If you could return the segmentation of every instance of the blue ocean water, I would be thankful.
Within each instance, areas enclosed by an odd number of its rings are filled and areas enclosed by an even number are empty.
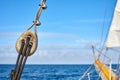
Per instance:
[[[79,79],[88,68],[91,65],[26,65],[24,69],[23,73],[20,80],[79,80]],[[16,65],[2,65],[1,63],[0,68],[0,80],[10,80],[10,73],[13,68],[14,70],[14,66]],[[98,75],[97,74],[94,70],[94,68],[93,66],[91,72],[90,76],[91,80],[100,80],[102,79],[98,79]],[[88,80],[88,76],[87,76],[82,80]]]

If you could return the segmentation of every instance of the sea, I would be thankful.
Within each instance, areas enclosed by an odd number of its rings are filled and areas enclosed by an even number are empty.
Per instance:
[[[47,64],[43,65],[39,64],[41,65],[32,65],[28,64],[30,65],[25,65],[25,68],[24,69],[20,80],[80,80],[81,76],[85,73],[90,66],[90,64],[86,64],[74,65],[70,64],[72,65],[69,64],[68,66],[67,64],[61,65],[51,64],[53,65],[48,64],[50,65]],[[4,64],[0,64],[0,80],[10,80],[10,73],[13,68],[14,70],[15,65]],[[89,74],[88,74],[81,80],[102,80],[99,77],[99,76],[95,70],[94,65],[91,69],[90,71],[89,69]]]

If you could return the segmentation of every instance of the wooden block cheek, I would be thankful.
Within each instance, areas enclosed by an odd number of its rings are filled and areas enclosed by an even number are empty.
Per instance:
[[[26,41],[27,37],[30,36],[32,36],[30,38],[30,42],[34,43],[35,39],[35,37],[34,33],[30,32],[27,32],[22,36],[25,41]]]

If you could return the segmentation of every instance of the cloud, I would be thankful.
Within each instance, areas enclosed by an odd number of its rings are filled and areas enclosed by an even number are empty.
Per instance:
[[[94,59],[91,48],[87,48],[84,46],[88,46],[92,44],[87,44],[82,47],[70,46],[60,46],[56,45],[58,44],[54,45],[54,47],[49,47],[52,46],[52,44],[50,45],[49,43],[48,47],[49,46],[47,49],[46,46],[44,46],[38,47],[38,48],[34,54],[32,56],[28,57],[27,64],[86,64],[93,63],[94,61]],[[16,51],[15,47],[12,46],[14,45],[4,45],[0,50],[0,64],[15,64],[18,54]],[[111,54],[114,54],[114,52],[111,53],[111,52],[108,54],[111,58]],[[115,62],[114,60],[116,59],[112,58],[113,60],[113,62]],[[44,48],[41,48],[42,47]]]
[[[85,19],[77,20],[74,22],[81,23],[101,23],[106,22],[110,22],[110,19],[104,19],[106,20],[102,19],[100,19],[94,18],[96,19],[92,18],[94,19]]]
[[[43,23],[43,26],[48,26],[55,27],[53,26],[57,27],[55,26],[59,27],[67,25],[66,26],[70,25],[68,26],[72,25],[72,26],[77,24],[86,23],[84,24],[89,23],[97,23],[110,22],[111,19],[107,18],[107,19],[100,18],[102,19],[98,18],[90,18],[92,19],[88,18],[89,19],[85,18],[87,19],[74,19],[68,22],[68,21],[61,22],[63,21],[55,22],[57,21],[51,22],[47,22],[47,24],[45,23]]]
[[[19,33],[13,32],[0,32],[0,37],[15,37],[19,36]]]
[[[62,39],[64,38],[68,38],[73,40],[61,41],[63,42],[59,41],[60,42],[54,41],[53,42],[49,41],[47,42],[43,40],[40,44],[39,46],[38,44],[38,48],[37,50],[33,55],[28,58],[27,63],[30,64],[76,64],[85,63],[89,63],[93,62],[92,59],[90,59],[92,55],[91,54],[87,48],[86,49],[85,44],[89,42],[88,40],[81,38],[80,37],[68,34],[59,33],[47,32],[42,32],[38,34],[38,38],[55,38],[53,39],[58,38]],[[0,62],[1,64],[6,63],[15,64],[16,60],[18,54],[15,48],[15,43],[8,43],[9,44],[3,43],[5,44],[0,45],[0,47],[3,47],[0,50]],[[2,33],[2,34],[0,33],[2,37],[6,36],[7,37],[13,38],[14,37],[18,37],[19,35],[19,33],[14,33],[10,32],[12,33]],[[15,40],[14,40],[14,42],[17,42]]]
[[[57,47],[57,44],[56,47],[52,48],[54,47],[49,47],[49,49],[45,49],[47,48],[45,47],[44,46],[42,50],[39,46],[37,50],[32,56],[28,57],[28,59],[27,63],[30,64],[78,64],[82,63],[83,59],[84,61],[89,62],[85,60],[88,60],[88,58],[91,58],[87,56],[91,53],[87,52],[87,50],[82,48],[67,47],[69,46],[66,47],[65,45],[65,47],[61,46]],[[17,56],[18,56],[18,52],[17,54],[15,47],[14,49],[13,46],[9,45],[9,46],[7,45],[2,47],[4,48],[2,49],[0,49],[0,63],[3,64],[15,64]]]
[[[67,34],[60,33],[50,32],[41,32],[37,33],[38,35],[38,37],[42,38],[40,37],[44,38],[42,37],[51,38],[77,38],[78,36]],[[17,33],[19,32],[0,32],[0,37],[18,37],[24,32],[19,33],[21,32]],[[33,32],[34,32],[34,31],[33,30]]]
[[[39,37],[46,38],[77,38],[79,37],[74,35],[61,33],[49,32],[39,32],[38,35]]]
[[[16,53],[16,51],[15,46],[11,44],[12,45],[8,44],[4,44],[6,45],[0,45],[1,49],[0,47],[0,54],[6,55],[4,54],[11,54],[9,55]]]
[[[28,63],[37,64],[37,63],[42,64],[84,64],[87,63],[85,64],[89,63],[93,63],[93,59],[92,54],[87,50],[86,52],[86,49],[75,49],[67,50],[61,49],[63,50],[40,50],[38,54],[37,51],[33,56],[29,58]]]
[[[0,45],[1,49],[0,47],[0,64],[15,64],[18,53],[17,53],[14,45],[6,44],[4,45]]]

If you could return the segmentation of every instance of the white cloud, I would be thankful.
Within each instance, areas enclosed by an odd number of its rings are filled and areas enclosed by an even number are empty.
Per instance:
[[[94,19],[85,19],[77,20],[74,22],[81,23],[98,23],[109,22],[111,20],[109,19],[104,19],[106,20],[102,19],[92,18]]]
[[[89,61],[87,61],[88,59],[88,55],[91,54],[87,52],[88,50],[80,48],[76,49],[74,47],[72,48],[73,47],[69,48],[64,48],[66,47],[62,48],[58,49],[60,48],[51,48],[47,49],[45,48],[41,50],[39,47],[37,50],[32,56],[28,57],[28,59],[27,63],[36,64],[76,64],[83,63],[82,61],[86,62],[85,63]],[[0,52],[2,52],[0,55],[0,63],[2,64],[6,64],[4,63],[9,64],[7,63],[11,64],[15,64],[17,56],[18,56],[18,54],[15,49],[16,48],[11,47],[13,46],[9,47],[5,46],[3,50],[0,50]],[[5,50],[8,49],[10,50]]]
[[[84,24],[89,23],[97,23],[110,22],[111,19],[107,18],[109,19],[105,19],[101,18],[102,19],[98,18],[90,18],[92,19],[88,18],[89,19],[85,18],[87,19],[74,19],[68,22],[69,21],[66,21],[62,22],[63,21],[55,22],[57,21],[53,22],[49,22],[46,24],[43,23],[43,26],[46,26],[57,27],[55,26],[59,27],[67,25],[65,26],[71,26],[72,24],[72,26],[77,24],[86,23]]]
[[[68,34],[58,33],[52,32],[39,32],[38,35],[40,38],[77,38],[79,37],[74,35]]]
[[[69,49],[71,50],[67,49],[69,50],[63,49],[57,50],[51,49],[53,50],[39,50],[31,57],[30,58],[28,61],[28,63],[37,64],[37,63],[42,64],[82,64],[89,63],[93,63],[93,58],[91,52],[87,49]]]
[[[51,32],[41,32],[37,33],[38,35],[38,37],[43,38],[43,37],[46,38],[77,38],[79,37],[74,35],[68,34],[59,33]],[[11,36],[11,38],[15,37],[19,37],[23,32],[19,33],[21,32],[18,33],[16,32],[0,32],[0,37],[6,37],[10,38]],[[33,30],[32,32],[34,32]]]
[[[92,56],[88,49],[85,48],[85,44],[89,42],[85,39],[80,38],[77,36],[67,34],[59,33],[43,32],[41,33],[39,33],[38,38],[40,37],[41,38],[71,38],[74,40],[70,41],[72,40],[65,42],[67,41],[63,42],[43,42],[39,44],[41,45],[38,45],[38,49],[37,50],[33,55],[29,57],[27,63],[36,64],[74,64],[85,63],[89,63],[93,62],[91,58],[93,58],[90,56]],[[3,47],[0,50],[0,63],[4,64],[6,63],[10,63],[15,64],[18,53],[16,51],[15,47],[15,43],[14,44],[8,43],[10,44],[3,43],[5,44],[0,45],[0,47]],[[2,33],[2,34],[0,33],[2,37],[6,36],[6,37],[10,36],[8,37],[18,37],[18,34],[20,33],[14,33],[10,32],[12,33]],[[17,41],[13,41],[15,42]]]
[[[49,49],[43,48],[45,49],[41,49],[40,46],[37,50],[32,56],[28,57],[27,63],[30,64],[82,64],[93,63],[94,58],[92,52],[93,51],[89,48],[83,47],[85,48],[73,48],[75,47],[67,48],[66,47],[62,48],[59,47],[57,48],[58,47],[54,48],[50,47]],[[2,50],[0,50],[0,63],[3,64],[15,64],[18,54],[15,49],[11,46],[12,47],[7,47],[5,48],[4,46],[5,51],[4,49],[2,53]],[[109,52],[108,55],[109,56],[111,57],[111,53],[112,54],[115,52]],[[115,62],[115,58],[112,58],[113,60],[113,62]],[[114,56],[115,57],[117,55]],[[113,57],[113,54],[112,56]]]
[[[19,36],[19,33],[13,32],[0,32],[0,37],[15,37]]]

